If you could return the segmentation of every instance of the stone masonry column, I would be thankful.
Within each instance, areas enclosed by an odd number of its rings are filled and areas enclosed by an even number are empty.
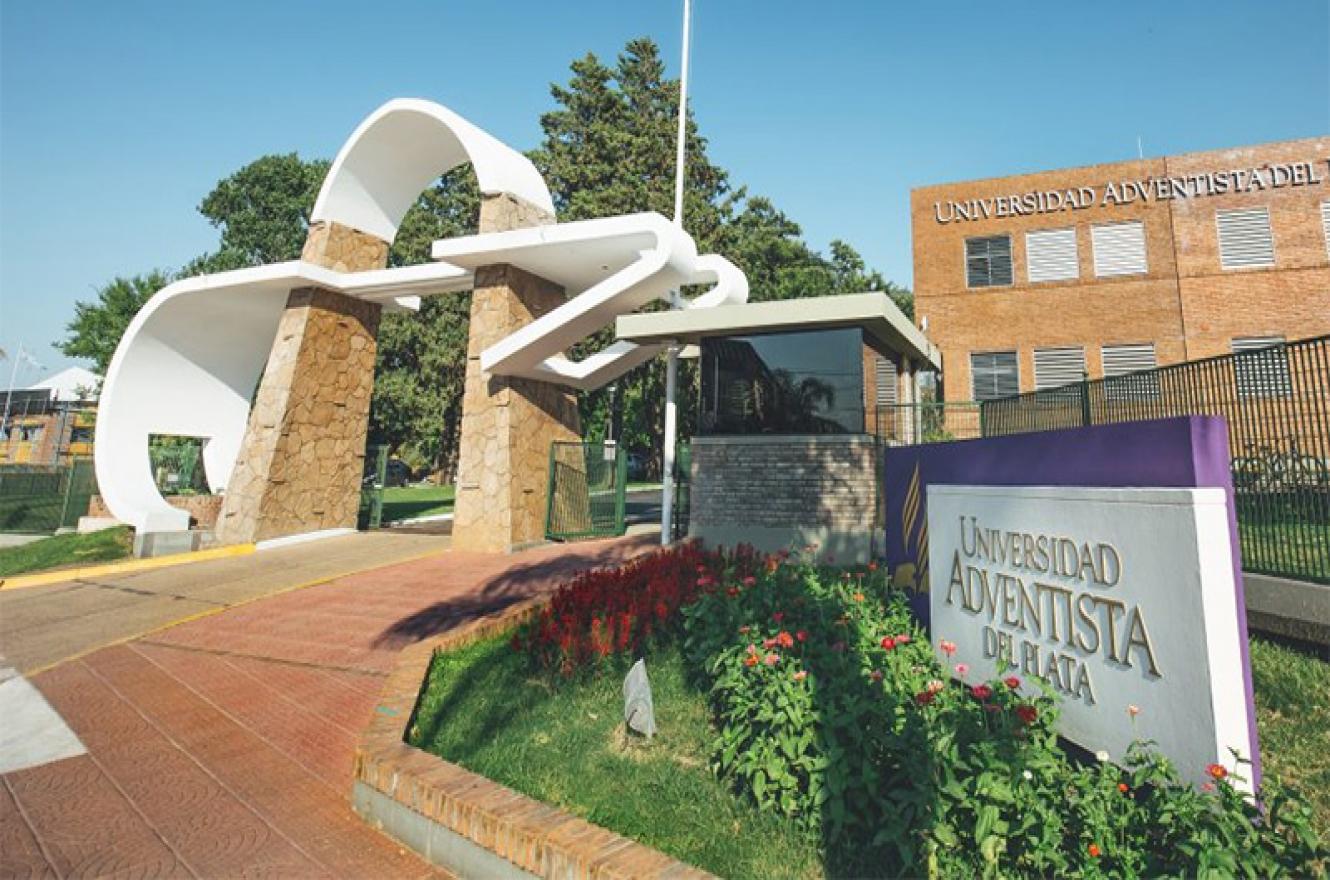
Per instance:
[[[480,368],[480,352],[566,301],[561,287],[515,267],[501,264],[476,269],[471,309],[453,536],[455,548],[489,552],[508,552],[543,540],[550,444],[557,440],[579,440],[580,430],[576,396],[566,388],[551,383],[491,375]],[[554,217],[511,195],[484,196],[480,216],[481,233],[554,223]]]
[[[381,306],[320,288],[300,288],[291,292],[266,366],[217,523],[215,540],[224,544],[245,543],[326,529],[356,526]],[[319,222],[310,227],[301,259],[344,273],[385,267],[389,244],[368,234],[333,222]]]

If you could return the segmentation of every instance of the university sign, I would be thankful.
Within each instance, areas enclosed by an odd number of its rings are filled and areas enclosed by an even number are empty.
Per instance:
[[[1266,190],[1323,184],[1330,167],[1330,158],[1323,162],[1311,161],[1270,165],[1261,167],[1228,169],[1177,176],[1159,176],[1133,180],[1111,181],[1101,187],[1083,186],[1073,188],[1045,190],[956,201],[934,202],[935,219],[938,224],[1044,214],[1098,207],[1107,207],[1229,194],[1260,192]]]
[[[1014,669],[1030,694],[1043,682],[1061,698],[1060,734],[1085,748],[1120,759],[1135,739],[1153,740],[1190,778],[1203,783],[1205,766],[1216,762],[1236,770],[1233,752],[1259,766],[1247,649],[1245,613],[1229,484],[1226,428],[1221,420],[1195,418],[1106,426],[887,451],[887,555],[899,585],[912,592],[917,613],[928,620],[933,640],[955,643],[954,655],[945,659],[975,680]]]

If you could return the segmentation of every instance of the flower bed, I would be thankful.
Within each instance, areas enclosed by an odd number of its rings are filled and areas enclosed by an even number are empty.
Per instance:
[[[522,685],[540,688],[552,711],[582,712],[586,688],[602,688],[605,713],[617,724],[617,677],[597,673],[622,670],[632,658],[645,653],[649,664],[682,656],[682,673],[704,699],[712,729],[705,747],[695,742],[691,759],[763,815],[776,817],[818,847],[825,871],[832,874],[965,876],[978,875],[1074,876],[1316,873],[1324,854],[1314,837],[1308,808],[1269,775],[1257,809],[1216,766],[1208,790],[1195,791],[1161,756],[1142,745],[1116,763],[1071,755],[1056,738],[1057,701],[1053,696],[1021,697],[1011,676],[989,680],[977,670],[943,667],[949,644],[932,646],[876,566],[847,571],[818,567],[797,557],[708,554],[692,547],[656,554],[615,571],[582,575],[557,595],[548,609],[511,642],[536,674]],[[508,783],[521,788],[523,757],[504,765]],[[695,808],[695,795],[670,805],[683,815]],[[650,842],[671,852],[669,840]]]

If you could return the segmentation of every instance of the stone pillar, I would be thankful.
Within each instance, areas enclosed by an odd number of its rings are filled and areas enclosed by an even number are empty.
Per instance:
[[[508,552],[543,540],[550,446],[553,441],[581,439],[576,396],[565,387],[543,382],[490,375],[480,368],[480,352],[566,301],[561,287],[508,264],[477,268],[472,296],[453,538],[455,548],[491,552]],[[489,232],[553,223],[554,217],[509,195],[486,196],[481,205],[480,232]]]
[[[260,385],[215,530],[218,543],[243,543],[333,528],[355,527],[358,509],[381,306],[319,288],[304,288],[291,291]],[[385,267],[389,243],[337,223],[323,222],[311,226],[301,258],[337,271],[360,271]]]

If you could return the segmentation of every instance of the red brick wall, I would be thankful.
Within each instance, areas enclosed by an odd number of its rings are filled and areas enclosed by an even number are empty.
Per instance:
[[[976,351],[1017,350],[1022,391],[1034,389],[1033,349],[1076,344],[1085,348],[1087,370],[1092,378],[1102,376],[1101,345],[1153,341],[1160,365],[1227,352],[1234,336],[1282,335],[1291,340],[1330,333],[1330,262],[1319,203],[1330,198],[1330,137],[1267,145],[927,187],[912,191],[911,206],[914,241],[916,317],[942,351],[946,400],[970,400],[969,354]],[[1311,161],[1320,183],[1239,194],[1207,195],[1106,206],[1101,203],[1107,183]],[[1277,264],[1271,269],[1227,271],[1220,267],[1215,211],[1254,205],[1269,206]],[[938,223],[934,203],[1084,187],[1095,187],[1095,206],[1042,214]],[[1094,276],[1091,225],[1130,219],[1141,220],[1146,230],[1147,273],[1099,280]],[[1073,281],[1028,284],[1024,235],[1025,231],[1075,227],[1081,276]],[[965,238],[1003,233],[1012,236],[1013,284],[1008,287],[967,289],[964,262]]]

